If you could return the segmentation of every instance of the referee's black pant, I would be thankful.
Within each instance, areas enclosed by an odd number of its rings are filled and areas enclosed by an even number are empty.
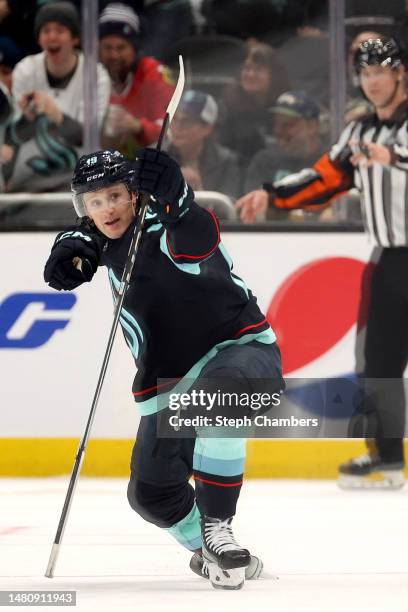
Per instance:
[[[386,463],[404,462],[403,443],[405,424],[405,398],[403,382],[403,376],[408,360],[408,247],[398,247],[396,248],[384,248],[372,275],[365,343],[364,347],[366,388],[368,392],[368,408],[375,416],[374,438],[377,451],[381,459]]]

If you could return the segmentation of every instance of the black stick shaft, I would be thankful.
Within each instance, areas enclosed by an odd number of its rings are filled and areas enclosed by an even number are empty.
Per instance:
[[[109,361],[120,317],[124,299],[130,280],[134,264],[139,247],[145,218],[150,199],[150,195],[142,194],[140,198],[140,206],[137,221],[128,254],[119,289],[113,322],[95,392],[90,412],[83,437],[80,443],[74,464],[66,496],[46,571],[45,576],[51,578],[53,577],[59,551],[77,482],[90,434],[95,414]],[[169,122],[169,114],[166,112],[156,149],[161,150],[163,141]]]

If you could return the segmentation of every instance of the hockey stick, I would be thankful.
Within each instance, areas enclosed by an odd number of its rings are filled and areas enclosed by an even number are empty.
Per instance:
[[[45,575],[48,579],[53,577],[58,555],[70,509],[73,496],[84,457],[107,368],[120,317],[125,294],[129,284],[142,233],[145,218],[150,199],[150,195],[142,194],[137,221],[128,254],[118,293],[113,322],[90,412],[83,437],[80,443],[76,457],[63,507]],[[166,112],[157,145],[159,151],[162,145],[164,136],[177,108],[183,91],[185,78],[183,59],[179,55],[179,74],[176,87]]]

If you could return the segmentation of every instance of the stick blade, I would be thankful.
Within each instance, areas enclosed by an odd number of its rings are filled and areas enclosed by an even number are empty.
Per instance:
[[[169,104],[166,112],[169,117],[169,124],[172,120],[181,98],[185,84],[185,75],[183,58],[180,54],[178,57],[179,61],[179,73],[178,80],[176,85],[175,90]]]

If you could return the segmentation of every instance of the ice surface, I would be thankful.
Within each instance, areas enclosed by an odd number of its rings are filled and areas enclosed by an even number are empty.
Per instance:
[[[345,492],[339,490],[334,482],[314,481],[248,481],[242,491],[234,529],[238,541],[263,558],[266,574],[263,579],[246,583],[243,590],[234,592],[216,591],[204,580],[192,574],[188,567],[190,554],[175,543],[169,535],[142,520],[128,506],[126,496],[127,481],[115,479],[80,479],[74,499],[54,577],[50,581],[44,575],[68,483],[68,477],[47,479],[0,479],[0,589],[5,590],[77,590],[77,608],[62,608],[82,611],[129,610],[141,611],[214,612],[231,609],[238,610],[285,612],[406,612],[408,606],[408,489],[396,492]],[[34,607],[39,611],[56,608]]]

